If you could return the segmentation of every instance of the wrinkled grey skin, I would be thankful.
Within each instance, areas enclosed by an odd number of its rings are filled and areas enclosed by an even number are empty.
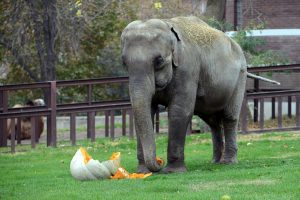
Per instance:
[[[232,40],[223,34],[214,40],[209,47],[204,47],[188,40],[178,25],[169,20],[152,19],[144,22],[136,21],[129,24],[124,30],[121,37],[122,47],[122,60],[129,73],[129,86],[137,136],[137,156],[139,163],[138,172],[158,172],[162,167],[156,162],[156,148],[153,127],[153,116],[159,104],[167,106],[169,123],[168,132],[168,155],[167,164],[163,169],[164,173],[186,171],[184,160],[184,154],[185,136],[188,124],[194,114],[203,119],[210,127],[212,131],[213,151],[212,162],[217,163],[237,163],[237,153],[236,132],[240,110],[244,95],[246,79],[246,62],[241,48]],[[186,18],[197,23],[205,23],[195,17]]]

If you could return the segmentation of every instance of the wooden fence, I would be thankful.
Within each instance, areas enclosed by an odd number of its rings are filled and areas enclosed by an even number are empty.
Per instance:
[[[37,117],[45,116],[47,124],[47,146],[57,146],[56,116],[62,114],[70,116],[70,141],[74,146],[76,142],[76,125],[75,118],[77,113],[87,113],[87,137],[94,141],[95,139],[95,117],[97,112],[105,112],[105,136],[114,139],[115,135],[115,111],[121,111],[122,121],[122,135],[126,136],[127,132],[130,138],[134,136],[133,119],[131,109],[131,105],[129,99],[123,99],[111,101],[92,101],[93,86],[104,84],[128,84],[128,77],[114,77],[112,78],[107,78],[83,80],[65,81],[55,81],[38,83],[0,86],[0,146],[7,146],[7,126],[6,119],[19,119],[15,128],[15,120],[11,120],[12,133],[11,134],[11,148],[13,153],[15,150],[15,136],[17,136],[17,142],[20,143],[20,119],[23,117],[31,117],[31,122],[32,132],[35,133]],[[278,130],[294,130],[300,128],[300,117],[299,113],[300,108],[299,104],[300,100],[300,90],[287,89],[280,91],[275,91],[261,92],[256,87],[256,90],[246,92],[240,118],[240,127],[242,133],[271,131]],[[8,106],[9,92],[26,89],[44,89],[46,106],[41,106],[21,108],[12,108]],[[87,88],[86,101],[78,103],[58,104],[57,92],[59,88],[68,87],[73,87],[76,86],[82,86]],[[291,127],[282,127],[282,101],[287,98],[290,114],[292,115],[290,107],[292,103],[296,104],[295,118],[296,117],[295,125]],[[277,113],[278,127],[267,129],[264,126],[264,118],[265,102],[271,98],[272,106],[272,116],[275,115],[275,105],[277,104]],[[293,71],[300,69],[300,65],[292,65],[263,67],[257,67],[249,68],[248,71],[258,74],[262,72],[273,72],[286,70]],[[249,116],[248,111],[248,102],[254,101],[254,115],[259,117],[259,129],[248,129]],[[156,113],[156,132],[159,132],[159,112]],[[31,144],[34,149],[36,143],[36,137],[31,137]],[[129,114],[129,126],[126,126],[126,115]]]

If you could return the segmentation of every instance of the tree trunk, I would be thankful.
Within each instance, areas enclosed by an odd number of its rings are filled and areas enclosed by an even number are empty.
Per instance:
[[[36,46],[37,54],[40,63],[41,81],[50,81],[56,79],[55,72],[56,58],[56,54],[54,49],[57,32],[57,28],[56,19],[57,15],[56,8],[56,0],[50,0],[52,1],[45,0],[41,1],[31,0],[26,0],[30,8],[31,15],[34,32],[35,46]],[[39,11],[42,9],[41,15],[39,15]]]

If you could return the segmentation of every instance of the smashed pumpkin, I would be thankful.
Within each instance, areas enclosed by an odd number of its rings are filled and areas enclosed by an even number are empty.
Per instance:
[[[72,176],[76,179],[81,180],[85,180],[108,179],[108,178],[115,179],[140,179],[145,178],[151,175],[152,173],[141,174],[133,173],[131,174],[124,169],[120,164],[120,160],[121,154],[120,152],[116,152],[112,154],[109,160],[101,162],[92,158],[84,148],[80,147],[75,154],[72,159],[70,165],[70,169]],[[163,160],[159,158],[156,158],[158,164],[163,165]]]

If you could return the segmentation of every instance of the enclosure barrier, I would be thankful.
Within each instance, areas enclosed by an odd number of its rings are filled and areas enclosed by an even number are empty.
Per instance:
[[[93,142],[95,139],[95,116],[96,112],[103,111],[105,112],[105,136],[108,137],[114,138],[114,124],[115,122],[114,111],[121,110],[122,114],[122,135],[126,135],[126,113],[129,113],[129,137],[133,137],[134,132],[133,125],[133,119],[131,109],[131,105],[128,99],[109,101],[92,101],[93,88],[92,86],[99,84],[124,83],[128,83],[128,77],[116,77],[112,78],[107,78],[86,80],[66,81],[55,81],[39,83],[12,85],[0,86],[0,146],[7,146],[7,119],[11,119],[11,148],[13,153],[15,150],[15,137],[20,144],[20,141],[21,118],[26,117],[31,117],[31,126],[32,128],[31,133],[35,133],[36,125],[36,118],[42,116],[46,118],[47,136],[47,146],[56,146],[57,141],[56,120],[56,116],[60,114],[68,114],[70,117],[70,140],[74,146],[76,142],[76,123],[75,118],[77,113],[87,113],[87,138],[91,138]],[[45,95],[44,97],[46,104],[45,106],[40,106],[17,108],[9,108],[8,105],[9,92],[19,90],[23,90],[26,89],[42,89]],[[57,104],[57,89],[61,87],[78,86],[78,85],[87,87],[87,97],[85,102],[64,104]],[[34,148],[37,141],[35,136],[31,136],[31,146]],[[16,124],[14,119],[18,119]]]
[[[69,115],[70,119],[70,140],[73,146],[76,144],[76,122],[75,118],[77,113],[87,113],[87,136],[91,141],[95,141],[95,119],[96,113],[101,111],[105,113],[105,137],[115,138],[115,129],[114,125],[115,119],[115,110],[121,110],[122,115],[122,135],[126,136],[126,114],[129,113],[129,137],[134,137],[133,119],[132,115],[131,106],[129,99],[122,99],[110,101],[92,101],[93,90],[93,86],[97,85],[117,83],[124,84],[128,84],[128,77],[114,77],[108,78],[82,80],[62,81],[55,81],[26,84],[10,85],[0,86],[0,146],[7,146],[7,119],[18,119],[15,125],[15,120],[11,120],[11,151],[15,152],[15,138],[20,144],[20,119],[24,117],[31,117],[31,121],[32,133],[35,133],[37,117],[42,116],[46,118],[47,136],[47,146],[57,146],[56,116],[62,114]],[[256,84],[253,91],[248,91],[245,95],[240,118],[240,125],[242,133],[271,131],[278,130],[292,130],[299,129],[300,123],[299,109],[300,90],[286,90],[261,92]],[[26,89],[34,90],[38,88],[44,91],[45,106],[28,107],[20,108],[8,108],[9,92]],[[57,96],[57,92],[60,87],[84,86],[87,89],[86,102],[80,102],[64,104],[58,104]],[[291,127],[282,127],[282,104],[283,98],[288,98],[289,115],[291,115],[291,103],[296,102],[296,119],[295,126]],[[278,123],[278,128],[266,129],[264,126],[264,103],[268,97],[272,101],[272,117],[275,117],[275,103],[277,103],[278,111],[277,115]],[[256,67],[248,68],[249,72],[255,73],[275,71],[284,71],[286,70],[295,71],[300,69],[300,64],[289,65],[262,67]],[[249,120],[247,116],[247,106],[248,102],[254,100],[254,120],[259,117],[259,129],[255,130],[249,130],[248,125]],[[31,146],[34,148],[37,142],[35,134],[31,136]],[[159,111],[156,114],[156,132],[159,132]],[[198,132],[194,130],[191,132]]]
[[[296,130],[300,129],[300,90],[284,90],[286,91],[263,92],[259,92],[247,94],[245,96],[242,107],[240,121],[241,119],[241,129],[242,133],[257,132],[277,131],[290,130]],[[259,100],[259,129],[255,129],[249,130],[248,127],[248,111],[247,107],[250,100]],[[275,113],[275,102],[277,102],[277,112],[278,110],[277,119],[277,127],[268,129],[264,128],[265,116],[264,118],[265,108],[265,99],[272,99],[272,118]],[[290,118],[292,114],[291,111],[291,103],[295,100],[295,122],[294,126],[287,127],[283,127],[283,117],[282,108],[283,98],[288,98],[288,104],[289,110],[288,115]]]

